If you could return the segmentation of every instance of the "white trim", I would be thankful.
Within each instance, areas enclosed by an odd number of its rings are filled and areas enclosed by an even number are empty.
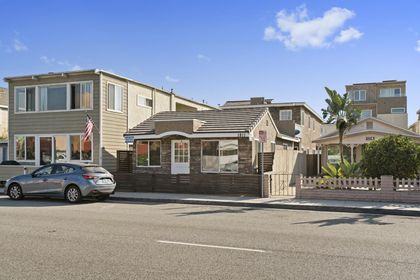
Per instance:
[[[98,155],[99,157],[98,162],[99,160],[99,165],[102,166],[103,162],[103,153],[102,149],[103,139],[103,114],[103,83],[102,85],[103,80],[102,73],[100,73],[99,76],[99,114],[100,124],[99,131],[100,129],[99,142],[99,148]]]
[[[392,107],[391,110],[391,114],[405,114],[406,112],[406,108],[404,107]],[[392,111],[396,109],[399,110],[399,109],[403,109],[403,112],[394,112]]]
[[[14,104],[13,113],[16,114],[21,114],[42,113],[66,112],[83,111],[92,111],[94,106],[93,102],[95,101],[93,97],[94,93],[94,85],[93,80],[86,80],[84,81],[77,81],[57,83],[41,84],[18,86],[14,86],[14,92],[13,96],[14,100]],[[42,87],[57,86],[61,86],[66,85],[66,109],[62,110],[50,110],[40,111],[39,96],[40,95],[39,88]],[[89,83],[92,85],[91,90],[91,103],[92,107],[90,108],[71,109],[71,84],[82,84],[84,83]],[[20,88],[25,88],[25,110],[26,110],[26,88],[35,88],[35,111],[22,111],[17,111],[17,105],[16,101],[17,89],[22,89]],[[80,97],[81,99],[81,94]]]
[[[288,109],[284,109],[286,110],[279,110],[279,120],[282,121],[288,121],[293,119],[292,110]],[[288,119],[282,119],[281,116],[282,112],[290,112],[290,118]]]
[[[190,150],[191,152],[190,145],[190,140],[188,139],[174,139],[172,140],[171,141],[171,173],[172,175],[181,174],[190,174]],[[184,142],[188,143],[188,162],[181,162],[175,163],[175,143],[182,143]],[[174,172],[174,166],[175,164],[184,165],[188,165],[188,172]]]
[[[382,89],[382,86],[379,90],[379,94],[378,97],[381,98],[397,97],[401,97],[404,96],[402,92],[402,88],[398,87],[383,87]],[[397,95],[389,96],[381,96],[381,90],[394,90],[394,95],[395,93],[395,89],[399,89],[400,90],[400,94],[396,96]]]
[[[135,157],[136,167],[139,168],[157,168],[161,167],[162,157],[162,150],[161,140],[139,140],[141,141],[136,141],[134,149],[135,149]],[[143,165],[138,165],[137,146],[137,142],[147,142],[148,144],[148,159],[147,166]],[[150,142],[159,142],[159,151],[160,165],[150,165]]]
[[[66,161],[61,161],[58,163],[64,163],[69,162],[67,163],[75,162],[90,163],[94,162],[93,157],[94,159],[94,144],[93,137],[91,137],[91,160],[85,160],[82,159],[78,160],[71,160],[71,141],[70,136],[79,136],[80,138],[79,142],[80,158],[82,158],[82,142],[83,134],[79,133],[54,133],[50,134],[14,134],[14,151],[13,160],[20,162],[26,162],[35,163],[38,167],[40,164],[39,152],[40,150],[40,137],[51,137],[52,141],[51,142],[51,151],[52,149],[51,161],[52,163],[56,162],[55,156],[54,145],[54,136],[66,136],[66,154],[67,158]],[[34,149],[35,156],[35,160],[26,160],[26,150],[25,153],[25,160],[16,160],[16,137],[31,137],[35,137],[35,151]],[[26,138],[25,139],[25,150],[26,148]]]
[[[119,113],[124,113],[123,103],[124,97],[124,86],[123,86],[119,84],[107,81],[106,92],[106,110],[110,112]],[[114,87],[119,87],[122,89],[121,100],[121,111],[109,108],[109,85],[114,85]],[[114,91],[114,108],[115,106],[115,99],[116,101],[115,89]]]

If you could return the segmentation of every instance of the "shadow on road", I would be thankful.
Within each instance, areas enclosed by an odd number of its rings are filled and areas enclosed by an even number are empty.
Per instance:
[[[295,223],[293,224],[308,224],[317,225],[320,227],[322,227],[340,225],[346,224],[350,225],[357,224],[380,225],[390,225],[394,223],[392,223],[384,222],[379,219],[384,216],[386,215],[380,215],[366,214],[362,213],[354,217],[347,217],[327,219],[311,221]]]
[[[257,208],[252,207],[242,208],[236,207],[234,208],[225,208],[206,210],[196,211],[192,211],[181,213],[174,214],[178,217],[191,216],[199,215],[216,214],[237,214],[246,213],[250,211],[258,210],[262,210]]]
[[[10,199],[6,196],[0,196],[0,210],[3,206],[8,208],[13,207],[46,207],[69,206],[73,206],[78,205],[89,204],[97,202],[96,200],[84,200],[80,203],[76,204],[73,204],[69,203],[63,199],[53,198],[37,198],[25,197],[24,199],[20,200],[12,200]]]

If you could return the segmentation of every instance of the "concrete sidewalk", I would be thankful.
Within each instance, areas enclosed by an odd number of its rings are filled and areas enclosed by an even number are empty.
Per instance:
[[[174,203],[193,204],[210,205],[231,206],[248,207],[271,208],[301,210],[324,211],[365,213],[393,215],[416,216],[420,216],[420,204],[389,203],[383,202],[370,202],[350,201],[328,200],[307,200],[297,199],[290,197],[261,198],[253,197],[220,196],[212,195],[182,194],[160,193],[124,192],[117,192],[111,196],[111,200],[118,201],[146,202],[165,203]]]

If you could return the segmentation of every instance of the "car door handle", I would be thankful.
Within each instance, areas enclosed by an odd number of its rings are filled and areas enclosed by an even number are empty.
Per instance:
[[[44,177],[43,182],[46,182],[48,180],[45,178]]]

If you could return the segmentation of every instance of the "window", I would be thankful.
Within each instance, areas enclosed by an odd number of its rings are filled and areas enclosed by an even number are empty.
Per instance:
[[[282,120],[292,120],[292,110],[280,110],[279,115],[279,119]]]
[[[303,110],[301,110],[301,117],[300,115],[301,119],[301,125],[304,126],[305,124],[305,114]]]
[[[46,166],[48,167],[44,167],[39,169],[34,172],[34,175],[37,176],[46,176],[51,174],[52,172],[53,166]]]
[[[16,112],[28,112],[35,111],[35,91],[36,93],[35,87],[28,87],[26,88],[16,88],[16,95],[15,99],[16,107]]]
[[[73,160],[91,161],[92,159],[92,141],[90,140],[87,141],[83,141],[83,136],[81,135],[71,135],[70,138],[70,159]]]
[[[238,173],[238,140],[217,140],[215,141],[202,141],[202,172],[228,173]]]
[[[160,159],[161,155],[160,150],[160,141],[137,141],[136,144],[136,166],[139,167],[156,166],[160,166]]]
[[[401,89],[399,88],[383,88],[385,89],[380,89],[380,97],[397,97],[401,96]]]
[[[189,143],[187,142],[174,142],[174,162],[177,163],[188,163],[189,161]]]
[[[15,159],[18,161],[31,161],[35,160],[35,137],[33,136],[16,136],[15,139],[16,146],[15,155]]]
[[[144,97],[140,95],[137,95],[137,105],[140,106],[151,107],[153,106],[153,102],[152,99]]]
[[[120,86],[112,84],[108,84],[108,109],[114,111],[122,112],[122,106],[123,88]]]
[[[404,107],[401,107],[397,108],[391,108],[391,113],[394,114],[401,114],[405,113],[405,109]]]
[[[74,168],[69,166],[63,165],[57,165],[55,170],[54,174],[67,174],[72,173],[76,170]]]
[[[373,129],[373,122],[371,121],[367,121],[366,124],[366,129]]]
[[[354,101],[366,101],[366,90],[354,90],[349,92],[349,98]]]
[[[308,117],[308,127],[310,130],[311,126],[311,117]]]
[[[71,104],[70,109],[92,109],[93,107],[92,101],[93,97],[93,90],[92,92],[93,87],[91,82],[87,82],[89,83],[75,83],[70,85],[70,92],[71,92],[70,96]]]
[[[63,135],[59,135],[61,136],[54,136],[54,146],[53,150],[55,151],[55,160],[56,162],[65,161],[67,160],[67,137]]]
[[[316,128],[315,125],[315,121],[313,118],[312,122],[313,120],[313,124],[312,127],[315,132]]]
[[[283,148],[284,150],[288,150],[288,144],[283,144]]]
[[[67,85],[55,85],[53,86],[42,86],[38,88],[40,92],[38,100],[39,104],[39,111],[67,110]]]
[[[363,119],[372,117],[372,110],[361,110],[360,120],[361,119]]]

